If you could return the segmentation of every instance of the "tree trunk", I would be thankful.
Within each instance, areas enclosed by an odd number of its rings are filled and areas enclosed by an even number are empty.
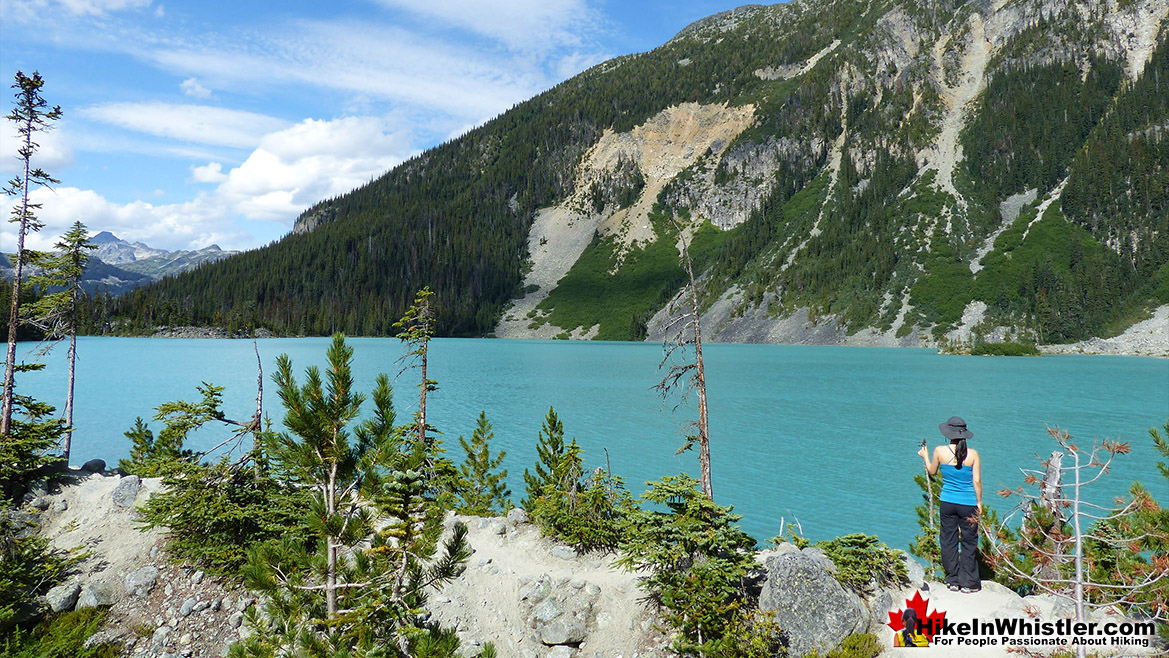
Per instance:
[[[31,171],[31,157],[24,157],[25,170],[23,180],[21,216],[18,226],[16,258],[8,325],[8,335],[7,354],[3,386],[3,399],[0,411],[0,436],[9,436],[11,423],[15,366],[17,335],[19,320],[19,300],[23,271],[25,238],[28,225],[28,189]],[[24,146],[26,150],[32,148],[31,132],[32,122],[30,118]]]
[[[696,283],[686,241],[682,239],[683,259],[689,280],[692,310],[692,319],[696,361],[695,386],[697,391],[699,411],[699,441],[700,479],[703,492],[713,500],[713,494],[707,397],[702,348],[699,302]]]
[[[66,466],[69,464],[72,434],[74,430],[73,420],[74,412],[75,372],[77,333],[76,322],[77,292],[75,287],[71,293],[70,316],[70,344],[68,354],[69,368],[65,409],[66,430],[64,434],[63,445],[63,456]]]
[[[327,535],[327,561],[326,584],[327,616],[330,620],[336,617],[338,608],[337,599],[337,586],[336,588],[338,546],[333,536]],[[336,510],[337,463],[335,461],[331,464],[325,499],[327,519],[332,517]]]

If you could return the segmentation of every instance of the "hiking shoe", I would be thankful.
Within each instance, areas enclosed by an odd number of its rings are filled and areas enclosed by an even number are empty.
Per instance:
[[[962,587],[959,591],[962,593],[975,593],[980,592],[980,587],[979,589],[975,589],[966,587]]]
[[[952,584],[946,584],[947,588],[951,591],[955,591],[955,592],[959,591],[960,588],[956,585]]]

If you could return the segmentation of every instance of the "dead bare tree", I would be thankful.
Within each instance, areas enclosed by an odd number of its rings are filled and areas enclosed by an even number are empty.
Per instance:
[[[709,425],[706,384],[703,358],[698,284],[694,275],[686,234],[675,218],[674,223],[680,234],[681,258],[688,279],[683,292],[671,302],[669,309],[672,318],[666,325],[665,353],[658,370],[669,364],[669,368],[660,383],[654,387],[664,399],[680,387],[682,394],[681,405],[692,391],[696,392],[698,402],[698,421],[688,424],[697,434],[687,433],[685,442],[678,452],[683,452],[698,444],[700,467],[700,481],[703,492],[713,500]],[[693,360],[686,359],[679,363],[674,362],[675,355],[684,355],[688,347],[693,347]]]
[[[982,528],[991,543],[992,554],[987,557],[993,567],[1032,585],[1040,591],[1068,601],[1074,605],[1077,621],[1086,621],[1086,610],[1119,605],[1139,605],[1138,596],[1169,577],[1169,559],[1164,555],[1151,555],[1140,568],[1111,570],[1105,578],[1094,578],[1092,559],[1085,547],[1088,542],[1140,553],[1139,546],[1169,541],[1169,528],[1150,528],[1127,522],[1140,512],[1157,506],[1146,491],[1135,486],[1130,500],[1116,499],[1116,507],[1106,507],[1083,500],[1083,489],[1104,477],[1116,455],[1129,453],[1129,444],[1108,440],[1095,442],[1087,452],[1072,443],[1072,436],[1065,430],[1048,427],[1048,433],[1061,447],[1043,465],[1045,470],[1023,469],[1026,485],[1038,486],[1039,494],[1029,493],[1021,486],[1015,490],[1003,489],[998,493],[1004,497],[1016,497],[1021,501],[1004,519],[998,528]],[[1016,514],[1023,515],[1018,533],[1011,533],[1006,529]],[[1164,617],[1165,610],[1146,610],[1156,617]],[[1114,531],[1135,528],[1137,535]],[[1080,644],[1078,656],[1084,656],[1084,647]],[[1070,457],[1071,465],[1063,466],[1064,459]]]

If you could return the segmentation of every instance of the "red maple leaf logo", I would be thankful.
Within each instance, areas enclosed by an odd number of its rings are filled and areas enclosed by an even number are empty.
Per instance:
[[[935,609],[932,613],[927,614],[928,599],[922,598],[920,591],[916,591],[913,599],[906,599],[906,606],[913,609],[916,613],[919,621],[919,627],[928,640],[932,642],[935,633],[942,628],[946,612]],[[886,624],[897,633],[905,628],[902,618],[904,609],[888,612],[890,621]]]

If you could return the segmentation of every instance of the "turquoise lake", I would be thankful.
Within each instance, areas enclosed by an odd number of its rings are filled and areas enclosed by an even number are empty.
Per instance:
[[[1155,470],[1156,454],[1147,431],[1169,420],[1169,360],[1129,357],[1073,356],[1006,358],[943,356],[930,350],[833,347],[711,344],[705,348],[710,404],[715,500],[744,515],[741,525],[760,541],[780,533],[780,520],[799,521],[808,538],[821,539],[851,532],[872,533],[896,548],[905,548],[917,530],[913,507],[921,499],[911,477],[922,470],[916,452],[923,436],[934,446],[943,440],[936,426],[952,415],[962,416],[976,435],[969,444],[982,452],[985,501],[1003,513],[1011,507],[993,492],[1022,483],[1020,468],[1034,468],[1056,445],[1046,435],[1045,424],[1068,429],[1082,446],[1105,436],[1132,442],[1132,454],[1122,456],[1088,498],[1103,503],[1125,492],[1133,479],[1145,483],[1162,503],[1169,503],[1169,488]],[[522,472],[534,463],[536,437],[549,406],[554,406],[567,431],[583,448],[589,469],[609,462],[636,495],[648,480],[683,471],[697,474],[697,453],[675,455],[687,423],[697,415],[693,397],[675,410],[676,398],[664,403],[651,388],[660,380],[661,344],[437,338],[431,346],[430,375],[440,387],[429,399],[428,420],[443,433],[449,456],[462,460],[457,436],[469,436],[482,409],[494,425],[493,451],[504,450],[514,501],[523,496]],[[114,465],[130,451],[124,433],[139,415],[149,421],[157,404],[176,399],[196,400],[196,386],[204,381],[224,386],[226,415],[246,420],[254,412],[257,373],[252,341],[106,338],[81,338],[78,347],[74,465],[97,456]],[[306,365],[323,365],[327,338],[261,340],[257,343],[265,374],[265,410],[277,423],[283,415],[270,378],[278,354],[289,353],[301,382]],[[369,392],[378,373],[398,374],[402,347],[395,339],[350,339],[356,351],[354,368],[359,390]],[[20,375],[17,391],[63,407],[66,378],[64,344],[46,356],[47,371]],[[399,422],[410,419],[417,402],[416,371],[406,372],[394,384]],[[193,448],[208,448],[227,436],[216,427],[194,436]],[[20,345],[19,360],[30,360],[28,343]]]

